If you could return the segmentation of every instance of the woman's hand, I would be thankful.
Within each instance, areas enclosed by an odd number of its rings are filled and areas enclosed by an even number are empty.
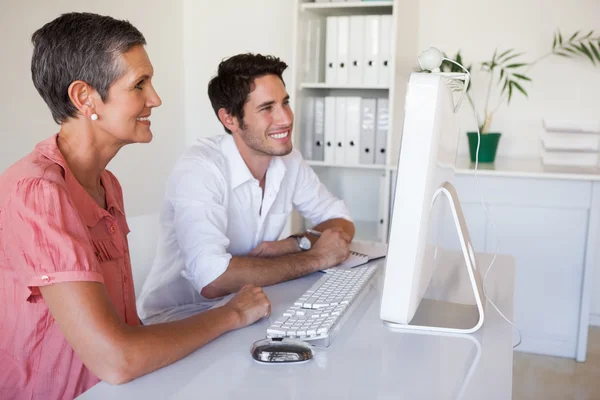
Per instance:
[[[231,309],[238,315],[238,322],[236,328],[241,328],[251,324],[262,318],[270,316],[271,310],[271,303],[261,288],[250,285],[245,285],[240,290],[227,304],[223,306]]]

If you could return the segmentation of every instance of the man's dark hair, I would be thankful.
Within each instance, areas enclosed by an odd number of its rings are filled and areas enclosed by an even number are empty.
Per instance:
[[[118,79],[124,75],[125,71],[120,59],[121,55],[136,45],[145,45],[146,41],[142,33],[127,21],[118,20],[111,17],[88,13],[67,13],[46,24],[32,35],[33,51],[31,66],[33,84],[50,109],[55,122],[59,124],[76,115],[77,110],[68,96],[68,86],[76,80],[84,81],[96,90],[104,102],[108,97],[108,89]]]
[[[208,95],[217,118],[219,109],[224,108],[230,114],[238,119],[241,127],[245,126],[243,121],[244,115],[243,107],[248,100],[250,94],[254,89],[254,79],[267,75],[277,75],[285,85],[282,75],[288,65],[277,57],[266,55],[246,53],[233,56],[223,61],[219,64],[217,76],[213,77],[209,83],[208,88]],[[226,133],[232,134],[230,130],[225,128]]]

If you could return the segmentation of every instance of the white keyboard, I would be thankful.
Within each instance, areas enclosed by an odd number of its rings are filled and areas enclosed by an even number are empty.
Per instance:
[[[365,291],[367,285],[376,270],[377,265],[369,265],[350,269],[338,269],[322,276],[316,283],[294,302],[267,330],[267,338],[296,338],[309,342],[313,345],[327,347],[332,342],[334,329],[342,324],[342,319],[351,307]]]

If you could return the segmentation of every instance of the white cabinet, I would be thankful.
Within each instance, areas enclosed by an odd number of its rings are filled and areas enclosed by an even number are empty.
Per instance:
[[[515,289],[515,322],[521,330],[523,340],[519,350],[536,353],[574,357],[576,350],[584,257],[588,212],[584,210],[572,209],[522,207],[515,205],[495,205],[490,207],[490,217],[496,222],[501,252],[513,255],[517,261]],[[491,226],[488,226],[487,242],[491,243],[494,237]],[[486,251],[494,251],[488,247]]]
[[[583,361],[587,344],[587,326],[589,314],[584,311],[589,308],[591,283],[584,286],[591,270],[595,268],[595,247],[588,246],[588,241],[595,243],[595,232],[589,227],[598,223],[591,218],[598,183],[591,180],[548,179],[536,177],[479,176],[479,180],[489,216],[496,226],[496,232],[482,207],[474,175],[456,175],[455,182],[475,249],[479,251],[494,252],[499,239],[499,253],[512,255],[516,258],[515,307],[515,322],[522,332],[522,343],[517,349],[521,351],[573,358]],[[485,271],[488,266],[479,266]]]

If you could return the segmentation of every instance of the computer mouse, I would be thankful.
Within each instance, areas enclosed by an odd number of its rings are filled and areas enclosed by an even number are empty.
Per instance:
[[[307,361],[313,358],[314,354],[313,347],[309,344],[303,341],[289,338],[267,338],[255,342],[251,349],[251,353],[254,360],[261,363],[294,363]]]

